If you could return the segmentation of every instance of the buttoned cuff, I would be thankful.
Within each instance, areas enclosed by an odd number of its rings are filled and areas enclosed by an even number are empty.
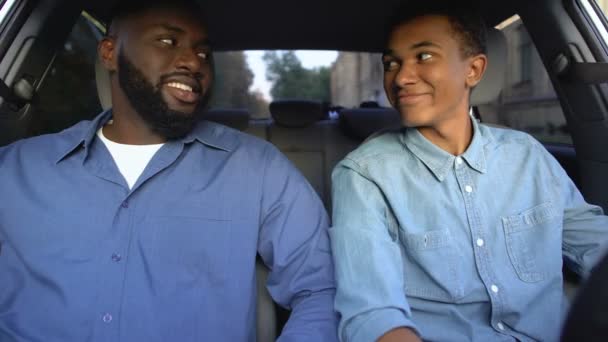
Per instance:
[[[347,341],[360,342],[366,342],[375,341],[382,336],[391,330],[401,327],[412,329],[417,334],[419,334],[413,322],[405,316],[402,310],[390,308],[386,309],[376,310],[361,317],[357,318],[349,325],[355,329],[348,337]],[[357,322],[360,318],[362,321]]]

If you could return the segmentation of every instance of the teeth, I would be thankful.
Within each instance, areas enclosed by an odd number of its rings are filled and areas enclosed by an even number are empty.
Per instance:
[[[188,86],[188,85],[176,82],[173,82],[166,84],[170,87],[176,88],[182,90],[190,92],[193,92],[192,87]]]

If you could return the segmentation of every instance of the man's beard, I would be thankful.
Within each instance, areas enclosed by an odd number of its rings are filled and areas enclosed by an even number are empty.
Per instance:
[[[192,113],[188,113],[177,111],[170,109],[163,98],[160,90],[163,83],[163,79],[175,75],[164,75],[159,83],[156,87],[146,79],[142,72],[138,70],[136,66],[131,63],[121,50],[118,55],[118,76],[119,84],[126,95],[131,105],[152,131],[160,135],[168,140],[174,140],[182,138],[190,132],[201,118],[204,108],[208,101],[209,95],[208,89],[201,89],[204,94],[196,106]]]

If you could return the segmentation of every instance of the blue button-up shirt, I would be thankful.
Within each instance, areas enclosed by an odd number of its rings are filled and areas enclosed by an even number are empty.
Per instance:
[[[20,141],[0,150],[0,341],[255,341],[256,290],[255,279],[256,253],[260,255],[271,271],[267,284],[271,294],[278,303],[293,310],[281,337],[285,341],[332,341],[336,339],[337,319],[333,310],[334,278],[327,231],[328,219],[322,204],[303,176],[271,144],[220,125],[203,122],[183,140],[166,143],[153,158],[131,191],[104,144],[96,138],[96,132],[111,116],[107,112],[91,122],[83,122],[63,132]]]
[[[373,341],[390,329],[401,326],[414,328],[424,340],[441,341],[554,341],[558,339],[562,317],[566,308],[562,285],[562,254],[576,270],[584,275],[600,257],[608,238],[608,219],[599,207],[587,204],[559,164],[539,143],[525,133],[488,127],[474,122],[474,137],[464,155],[456,157],[435,146],[413,128],[382,135],[368,142],[352,153],[337,166],[333,175],[333,207],[334,227],[330,230],[337,280],[336,308],[342,316],[339,331],[342,341]]]

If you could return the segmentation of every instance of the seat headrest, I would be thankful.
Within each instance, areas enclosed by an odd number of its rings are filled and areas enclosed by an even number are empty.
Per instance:
[[[505,78],[505,71],[507,59],[507,43],[506,38],[503,32],[494,28],[488,29],[487,42],[487,52],[488,64],[484,75],[481,81],[476,86],[471,95],[470,106],[476,106],[494,102],[500,94]]]
[[[390,128],[396,128],[401,126],[400,114],[395,110],[391,108],[386,108],[380,107],[378,108],[366,108],[344,109],[340,112],[340,121],[341,127],[345,130],[345,134],[355,139],[363,141],[374,133],[380,130]]]
[[[101,106],[104,111],[109,109],[112,107],[111,88],[110,75],[108,71],[104,67],[101,63],[100,59],[96,58],[95,68],[96,84],[97,88],[98,96]]]
[[[250,116],[249,112],[245,109],[227,109],[213,108],[205,111],[203,115],[203,119],[214,122],[219,123],[224,125],[238,130],[243,131],[248,128]]]
[[[320,102],[301,100],[282,100],[270,103],[269,108],[270,113],[276,124],[286,127],[293,128],[299,128],[309,126],[316,122],[327,118],[327,114],[324,110],[324,106]]]

